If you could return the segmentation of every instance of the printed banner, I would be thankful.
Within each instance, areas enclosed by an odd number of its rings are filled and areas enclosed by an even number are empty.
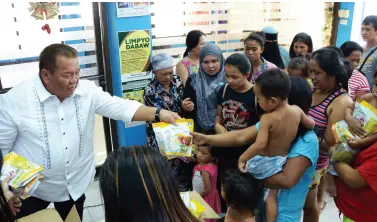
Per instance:
[[[142,16],[149,15],[150,13],[149,3],[147,2],[117,2],[117,17],[120,18],[127,17]]]
[[[123,91],[123,98],[125,99],[134,100],[144,104],[143,96],[144,90],[152,78],[152,73],[146,71],[150,65],[150,57],[151,53],[150,38],[150,30],[137,30],[135,31],[130,31],[118,32],[119,46],[119,50],[120,66],[122,83]],[[125,128],[133,127],[139,125],[145,124],[145,122],[133,122],[131,123],[125,123]]]
[[[139,30],[135,31],[118,32],[119,45],[120,61],[120,68],[122,76],[122,82],[132,81],[136,80],[141,79],[151,78],[151,75],[147,74],[146,72],[150,64],[150,55],[151,51],[149,30]]]

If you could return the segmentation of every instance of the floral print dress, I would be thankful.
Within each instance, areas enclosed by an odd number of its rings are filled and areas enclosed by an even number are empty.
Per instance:
[[[151,107],[155,107],[165,109],[177,113],[181,116],[181,105],[183,98],[183,84],[180,78],[174,75],[171,82],[169,92],[166,92],[156,78],[153,78],[150,83],[146,87],[144,93],[144,101],[145,105]],[[189,185],[188,176],[186,175],[184,163],[181,159],[177,158],[169,161],[169,165],[172,167],[174,175],[179,186],[180,192],[188,191]],[[158,150],[158,146],[152,126],[152,122],[148,121],[146,122],[147,134],[147,145]]]

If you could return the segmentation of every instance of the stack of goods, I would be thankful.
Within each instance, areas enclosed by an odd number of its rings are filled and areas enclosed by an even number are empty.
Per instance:
[[[20,199],[25,199],[31,196],[32,194],[37,188],[41,182],[44,177],[43,174],[41,174],[44,169],[43,167],[33,163],[20,156],[13,152],[10,152],[4,159],[3,167],[1,172],[1,176],[0,181],[4,180],[5,178],[9,176],[12,178],[8,184],[13,188],[15,192],[20,194]]]

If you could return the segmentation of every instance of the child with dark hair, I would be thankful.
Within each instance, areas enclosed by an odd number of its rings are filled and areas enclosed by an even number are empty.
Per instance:
[[[193,177],[192,182],[193,186],[193,190],[198,192],[213,210],[217,213],[221,213],[221,205],[219,193],[217,187],[218,168],[216,164],[216,160],[214,156],[211,151],[212,147],[208,145],[198,145],[196,152],[196,157],[198,162],[196,166],[194,167],[193,172]],[[206,222],[211,222],[215,220],[206,220]]]
[[[308,60],[300,57],[295,57],[297,58],[293,58],[290,62],[287,69],[289,76],[293,76],[302,77],[306,79],[311,87],[312,88],[313,88],[313,84],[311,79],[310,78],[310,73],[309,64]]]
[[[288,154],[293,142],[296,138],[300,124],[309,129],[314,129],[315,124],[313,119],[309,118],[298,106],[292,106],[288,104],[288,98],[291,87],[289,77],[281,70],[275,69],[266,71],[256,79],[254,90],[256,96],[259,104],[266,113],[262,117],[259,123],[256,125],[258,133],[255,143],[248,148],[240,157],[238,165],[240,170],[245,173],[250,173],[258,179],[265,179],[280,172],[287,159]],[[266,221],[276,221],[277,213],[277,200],[278,190],[266,190]]]
[[[256,217],[255,211],[263,197],[263,186],[260,181],[259,181],[249,174],[244,174],[236,170],[227,170],[222,178],[221,183],[221,193],[222,197],[227,201],[228,207],[226,215],[223,221],[230,222],[254,222]]]

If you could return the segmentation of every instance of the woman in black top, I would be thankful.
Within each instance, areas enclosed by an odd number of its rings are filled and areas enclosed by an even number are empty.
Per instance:
[[[220,88],[217,101],[218,102],[217,109],[217,113],[215,127],[216,134],[225,133],[229,131],[240,130],[256,124],[258,120],[257,109],[255,97],[253,90],[253,85],[248,81],[249,75],[250,77],[251,65],[249,59],[244,55],[236,53],[228,57],[225,62],[225,69],[227,84]],[[237,169],[237,161],[240,156],[249,146],[241,146],[243,147],[223,148],[214,148],[215,155],[218,157],[220,171],[227,169]]]

